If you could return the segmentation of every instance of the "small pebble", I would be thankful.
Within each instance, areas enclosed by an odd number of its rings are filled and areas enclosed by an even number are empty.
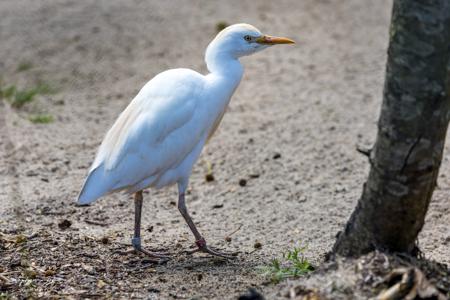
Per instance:
[[[82,264],[82,266],[81,266],[83,270],[87,272],[88,274],[93,275],[95,274],[95,270],[94,267],[93,267],[90,265]]]
[[[239,182],[239,184],[241,187],[245,187],[247,184],[247,180],[245,179],[240,179]]]
[[[72,222],[66,219],[63,220],[58,223],[58,227],[63,230],[68,228],[71,227],[72,223]]]
[[[36,176],[39,174],[37,172],[33,170],[30,170],[26,172],[25,175],[29,177]]]
[[[251,288],[244,294],[239,296],[238,299],[239,300],[263,300],[265,299],[264,296],[257,291],[253,288]]]
[[[205,181],[207,182],[211,182],[215,180],[215,178],[213,174],[211,173],[209,173],[205,175]]]
[[[262,247],[262,243],[258,241],[257,240],[254,244],[254,248],[257,249],[261,249]]]
[[[339,185],[338,184],[335,188],[335,192],[337,193],[344,192],[347,190],[345,186]]]

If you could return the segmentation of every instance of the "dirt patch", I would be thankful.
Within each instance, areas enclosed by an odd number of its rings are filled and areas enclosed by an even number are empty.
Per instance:
[[[178,244],[171,248],[156,248],[151,251],[170,251],[175,256],[173,260],[159,265],[131,250],[129,245],[120,243],[115,236],[105,236],[94,238],[71,232],[58,232],[46,230],[41,230],[30,235],[20,234],[1,234],[0,239],[0,248],[2,252],[2,266],[0,270],[0,291],[11,297],[42,298],[61,297],[84,298],[117,298],[126,297],[158,299],[174,298],[203,299],[221,299],[223,295],[221,276],[231,272],[237,268],[245,269],[256,268],[245,259],[240,258],[230,261],[199,255],[193,256],[182,251],[183,245]],[[395,281],[385,279],[394,272],[416,269],[425,278],[429,278],[422,290],[445,299],[450,296],[450,269],[445,265],[431,261],[404,256],[394,256],[375,252],[357,259],[344,259],[338,257],[335,261],[323,263],[320,268],[303,278],[286,280],[277,285],[265,280],[253,280],[252,285],[265,292],[258,292],[254,287],[244,296],[256,299],[264,293],[265,299],[366,299],[385,292],[394,285]],[[250,274],[236,274],[232,280],[237,285],[244,283]],[[398,291],[399,295],[404,295],[419,287],[411,283],[406,292]],[[258,273],[252,275],[258,278]]]
[[[146,258],[135,253],[128,244],[122,244],[113,236],[90,237],[76,233],[41,230],[30,235],[20,234],[2,234],[0,238],[0,247],[2,251],[0,287],[0,291],[14,297],[39,298],[63,297],[86,298],[112,298],[129,297],[157,299],[164,298],[220,298],[224,291],[220,288],[222,284],[220,280],[221,274],[229,273],[238,268],[253,268],[244,259],[238,259],[230,262],[201,255],[190,255],[183,252],[181,243],[169,248],[156,248],[151,251],[169,251],[174,255],[174,259],[164,264],[159,265]],[[233,280],[236,284],[244,280],[243,275],[236,274]],[[205,287],[203,283],[214,281],[216,286],[209,284]]]

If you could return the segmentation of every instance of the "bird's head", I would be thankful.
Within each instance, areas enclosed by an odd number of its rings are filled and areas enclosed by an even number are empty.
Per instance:
[[[247,24],[236,24],[227,27],[220,32],[218,34],[208,47],[207,52],[212,51],[219,53],[230,54],[232,57],[237,58],[255,53],[269,47],[270,46],[280,44],[292,44],[295,42],[290,39],[282,37],[276,37],[262,34],[258,29],[251,25]]]

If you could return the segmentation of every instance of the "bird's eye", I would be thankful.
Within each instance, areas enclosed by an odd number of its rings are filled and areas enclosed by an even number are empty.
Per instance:
[[[250,42],[252,39],[250,35],[245,35],[244,38],[247,42]]]

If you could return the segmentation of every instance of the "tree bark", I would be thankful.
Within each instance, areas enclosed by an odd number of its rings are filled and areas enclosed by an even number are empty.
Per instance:
[[[381,113],[379,118],[377,139],[369,157],[371,168],[367,181],[364,185],[362,195],[343,232],[339,234],[332,253],[347,256],[357,256],[378,249],[384,251],[412,253],[415,249],[415,241],[424,224],[424,220],[436,182],[441,162],[449,118],[450,98],[447,67],[450,54],[450,0],[394,0],[390,32],[390,41]]]

